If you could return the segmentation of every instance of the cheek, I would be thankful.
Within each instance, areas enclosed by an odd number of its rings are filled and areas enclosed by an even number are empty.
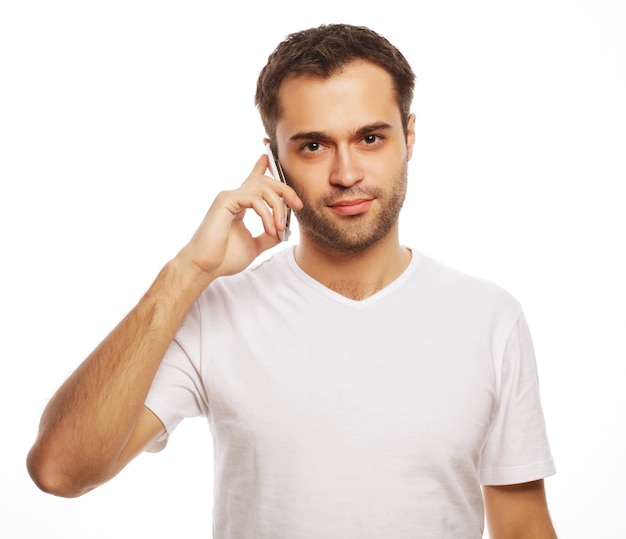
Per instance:
[[[301,181],[297,180],[293,180],[290,176],[287,179],[287,184],[294,189],[294,190],[303,203],[304,206],[310,206],[311,202],[311,196],[308,189],[305,188],[305,184]]]
[[[365,164],[365,174],[366,182],[380,184],[381,186],[389,182],[396,175],[398,170],[403,167],[406,160],[406,152],[401,149],[395,148],[391,148],[380,154],[371,156]]]

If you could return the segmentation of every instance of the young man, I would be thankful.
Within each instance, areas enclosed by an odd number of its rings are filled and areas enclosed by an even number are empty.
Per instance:
[[[492,538],[555,537],[546,505],[542,479],[554,472],[542,416],[531,342],[519,303],[497,286],[460,274],[398,243],[398,218],[407,186],[407,165],[413,151],[415,119],[410,113],[414,76],[404,57],[382,37],[360,26],[329,25],[291,35],[273,52],[259,78],[256,99],[270,142],[282,164],[289,186],[265,176],[269,161],[261,156],[241,188],[218,194],[194,237],[163,269],[147,294],[62,386],[44,411],[38,438],[28,457],[29,470],[41,489],[63,496],[78,496],[109,480],[142,450],[160,450],[181,418],[207,415],[215,438],[216,478],[214,536],[218,538],[475,538],[483,536],[483,501]],[[302,241],[252,269],[246,269],[260,253],[277,245],[286,220],[285,203],[297,213]],[[253,210],[263,221],[264,233],[254,238],[242,222],[245,210]]]

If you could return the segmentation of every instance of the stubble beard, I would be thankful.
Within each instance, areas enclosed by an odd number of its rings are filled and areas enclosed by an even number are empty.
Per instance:
[[[405,162],[388,192],[378,188],[370,188],[358,185],[347,188],[338,188],[332,193],[322,198],[315,204],[299,193],[304,204],[303,209],[295,212],[301,232],[320,247],[344,254],[353,254],[365,251],[386,236],[397,222],[406,196],[408,168],[407,162]],[[352,216],[344,216],[331,220],[324,215],[324,210],[328,211],[327,207],[335,201],[360,197],[373,197],[380,208],[376,215],[370,216],[371,209],[364,213]]]

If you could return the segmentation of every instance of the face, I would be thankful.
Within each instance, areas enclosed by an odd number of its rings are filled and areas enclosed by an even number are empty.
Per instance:
[[[407,180],[407,163],[411,156],[414,139],[414,116],[410,118],[406,137],[390,75],[381,68],[367,62],[357,61],[327,79],[309,76],[299,76],[286,79],[279,90],[281,113],[276,129],[276,142],[281,162],[289,182],[303,201],[305,207],[296,213],[303,241],[309,241],[323,248],[341,252],[359,252],[397,232],[398,216],[405,197]]]

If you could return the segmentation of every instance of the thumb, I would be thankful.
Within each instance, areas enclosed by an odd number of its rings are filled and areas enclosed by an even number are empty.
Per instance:
[[[257,256],[263,252],[281,243],[281,239],[277,236],[273,236],[263,233],[253,238],[257,251]]]

